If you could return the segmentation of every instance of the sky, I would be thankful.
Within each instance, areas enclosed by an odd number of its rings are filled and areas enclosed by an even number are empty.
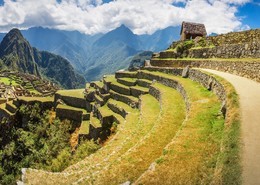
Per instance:
[[[130,28],[136,34],[151,34],[160,29],[163,29],[169,26],[177,26],[181,25],[182,21],[196,22],[205,24],[208,34],[213,33],[224,33],[249,29],[260,28],[260,0],[0,0],[0,32],[6,32],[15,27],[21,29],[27,29],[33,27],[40,26],[50,28],[65,30],[76,30],[86,34],[90,34],[105,33],[118,27],[123,24]]]

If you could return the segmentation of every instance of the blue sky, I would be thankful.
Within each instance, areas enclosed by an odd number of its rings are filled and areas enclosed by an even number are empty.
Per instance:
[[[123,24],[127,26],[136,34],[152,33],[159,29],[165,28],[169,26],[180,26],[182,21],[188,21],[205,23],[208,33],[224,33],[232,31],[237,31],[252,28],[260,28],[260,0],[118,0],[114,1],[110,0],[43,0],[36,1],[28,0],[0,0],[0,31],[9,31],[12,27],[17,27],[21,29],[26,29],[31,27],[38,26],[66,30],[77,30],[84,33],[89,34],[103,33],[111,30]]]

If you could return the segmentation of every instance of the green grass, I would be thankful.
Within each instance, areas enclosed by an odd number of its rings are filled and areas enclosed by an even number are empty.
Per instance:
[[[63,96],[65,96],[79,98],[84,98],[84,93],[82,93],[86,90],[84,89],[74,89],[70,90],[60,90],[55,93],[62,95]]]
[[[171,76],[172,75],[161,74],[163,76],[178,80],[183,84],[188,94],[191,105],[188,120],[186,120],[181,130],[164,149],[161,156],[155,161],[160,161],[156,166],[154,171],[146,171],[140,179],[135,183],[140,184],[160,184],[160,182],[164,182],[164,184],[173,184],[173,182],[177,184],[209,184],[212,182],[218,160],[218,157],[221,152],[221,140],[223,135],[224,125],[224,120],[223,116],[219,114],[219,112],[221,105],[217,97],[213,93],[208,91],[200,85],[187,79],[180,78]]]
[[[95,117],[91,114],[90,119],[90,124],[94,126],[96,128],[101,127],[102,126],[99,119]]]
[[[88,157],[82,161],[68,168],[64,172],[73,174],[64,176],[62,175],[49,174],[42,172],[37,171],[32,171],[28,170],[26,177],[29,182],[37,184],[39,181],[38,175],[42,178],[46,179],[46,183],[51,184],[57,184],[58,181],[60,185],[61,184],[69,184],[76,181],[81,177],[85,177],[105,168],[110,164],[111,164],[115,161],[121,156],[133,147],[153,128],[155,122],[160,114],[160,107],[158,101],[150,95],[145,95],[141,97],[142,104],[141,108],[141,112],[137,109],[130,109],[129,113],[126,117],[126,123],[117,125],[117,130],[116,134],[107,141],[102,148],[95,153],[95,154]]]
[[[132,108],[128,105],[122,102],[114,100],[115,99],[109,99],[109,101],[108,102],[115,105],[120,108],[125,110],[127,112],[131,112],[132,110]]]
[[[131,88],[139,90],[146,92],[149,92],[149,88],[144,87],[140,86],[136,85],[138,86],[133,86],[129,88]]]
[[[11,79],[11,78],[4,77],[0,77],[0,83],[4,83],[6,85],[10,85],[10,81],[11,82],[13,86],[18,85],[19,85],[16,81]]]
[[[83,114],[88,112],[84,109],[74,107],[66,105],[60,104],[58,104],[57,108],[60,109],[58,108],[62,109],[73,110],[78,111],[82,111],[83,113]]]
[[[47,102],[53,102],[54,101],[54,97],[20,97],[17,99],[22,100],[29,102],[32,101]]]
[[[89,121],[82,121],[79,132],[79,134],[89,134],[89,123],[90,125]]]
[[[180,93],[173,89],[160,84],[157,84],[153,86],[160,90],[162,94],[161,105],[161,114],[158,120],[150,120],[155,122],[153,127],[148,134],[133,147],[133,148],[123,155],[108,167],[107,170],[103,170],[96,176],[92,177],[92,180],[95,180],[95,183],[100,184],[120,184],[128,180],[132,182],[144,172],[155,159],[161,155],[163,149],[171,140],[179,129],[181,125],[185,118],[185,105]],[[147,118],[146,120],[150,118],[151,115],[141,115]],[[128,172],[126,173],[119,173],[121,172]],[[150,106],[154,106],[151,103]],[[115,177],[114,174],[118,174]],[[84,182],[86,183],[90,181]]]

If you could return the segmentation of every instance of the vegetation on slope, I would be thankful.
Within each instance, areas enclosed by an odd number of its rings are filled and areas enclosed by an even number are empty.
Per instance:
[[[50,111],[42,112],[38,104],[33,105],[35,106],[28,106],[22,105],[19,110],[14,121],[10,121],[6,119],[2,119],[0,126],[1,135],[0,140],[0,152],[1,156],[0,160],[1,164],[0,171],[0,184],[15,184],[20,174],[21,168],[34,168],[55,171],[59,171],[76,162],[83,159],[86,156],[96,151],[100,147],[91,141],[82,142],[74,155],[72,155],[69,140],[70,142],[71,123],[66,120],[62,122],[57,119],[52,120]]]
[[[85,82],[85,79],[75,71],[70,63],[65,59],[57,55],[44,51],[39,51],[35,48],[31,47],[29,41],[25,40],[21,33],[18,29],[13,29],[6,35],[0,45],[0,59],[2,59],[0,62],[1,69],[5,69],[7,68],[10,70],[33,74],[37,76],[44,76],[66,88],[73,88],[82,87]]]

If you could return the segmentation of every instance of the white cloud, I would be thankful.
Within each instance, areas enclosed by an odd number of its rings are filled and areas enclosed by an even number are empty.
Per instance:
[[[238,6],[242,5],[251,0],[115,0],[109,3],[102,3],[102,0],[63,0],[59,2],[55,0],[43,0],[39,1],[31,0],[4,0],[4,6],[0,6],[0,31],[9,31],[12,27],[27,28],[37,26],[69,30],[77,30],[89,34],[93,34],[101,32],[106,32],[124,24],[137,34],[152,33],[157,30],[170,26],[180,25],[183,20],[188,21],[200,22],[206,25],[208,33],[214,32],[219,33],[223,33],[235,30],[243,29],[246,25],[242,25],[241,20],[235,15]],[[185,7],[178,7],[173,3],[183,2]]]

